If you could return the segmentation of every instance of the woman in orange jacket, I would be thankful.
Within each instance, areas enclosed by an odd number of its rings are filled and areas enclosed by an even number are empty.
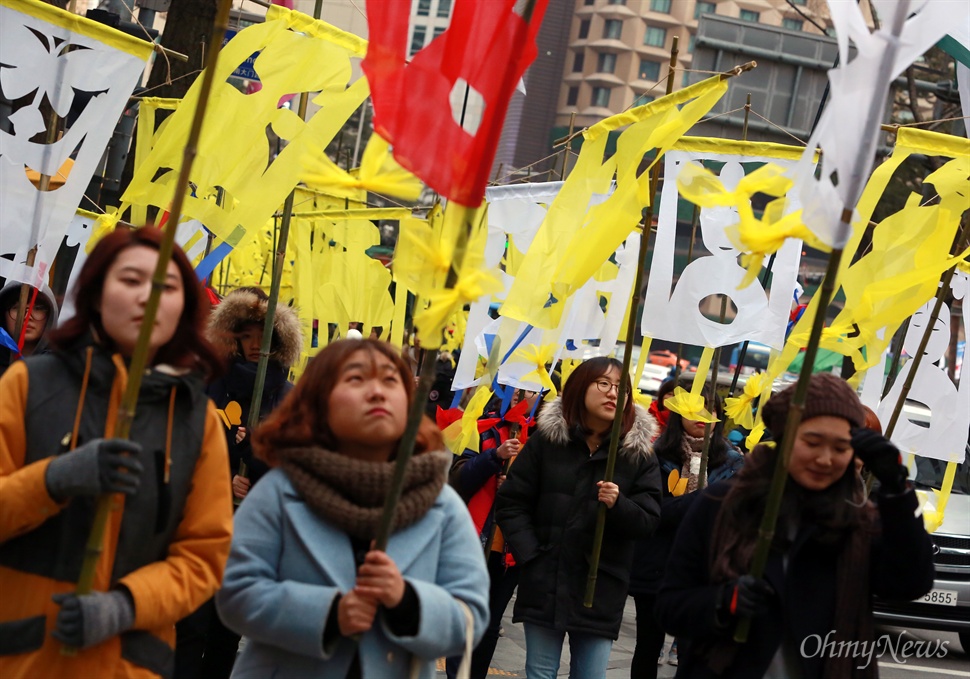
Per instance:
[[[203,376],[218,369],[218,358],[201,333],[207,308],[188,258],[178,249],[173,253],[150,342],[149,368],[144,375],[129,441],[113,438],[129,362],[137,340],[158,256],[161,232],[147,228],[136,231],[118,230],[102,239],[87,261],[78,280],[76,314],[52,336],[55,352],[16,363],[0,379],[0,674],[5,679],[44,677],[147,677],[172,675],[175,622],[195,609],[218,589],[231,540],[232,504],[226,477],[227,453],[219,415],[203,392]],[[110,493],[114,499],[91,594],[74,594],[98,496]],[[80,649],[74,656],[61,653],[64,645]]]

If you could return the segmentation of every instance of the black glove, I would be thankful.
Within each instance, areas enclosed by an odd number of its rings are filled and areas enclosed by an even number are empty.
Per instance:
[[[52,636],[66,645],[76,648],[87,648],[98,644],[132,628],[135,616],[134,605],[131,595],[125,590],[117,590],[109,592],[100,592],[79,596],[73,593],[54,594],[52,600],[61,606]]]
[[[907,470],[901,463],[899,451],[890,441],[876,431],[862,428],[857,428],[852,430],[851,445],[855,454],[863,463],[865,467],[881,484],[880,488],[881,492],[889,494],[897,494],[902,493],[906,490]]]
[[[764,580],[747,574],[727,583],[723,591],[723,600],[719,608],[724,613],[731,616],[754,617],[766,613],[776,597],[774,589]]]
[[[45,477],[48,492],[55,500],[62,500],[72,496],[95,496],[107,493],[123,493],[131,496],[137,492],[143,467],[137,458],[143,449],[137,442],[120,439],[94,439],[72,451],[58,456],[49,464]]]

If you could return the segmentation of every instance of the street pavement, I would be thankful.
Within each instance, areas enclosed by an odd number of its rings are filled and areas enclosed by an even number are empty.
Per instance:
[[[921,679],[929,677],[970,677],[970,659],[961,647],[956,634],[918,630],[905,630],[897,628],[880,628],[876,634],[891,637],[898,648],[901,634],[903,640],[916,641],[945,641],[946,654],[941,658],[905,658],[898,656],[895,661],[888,653],[878,659],[880,678],[885,679]],[[505,634],[499,640],[489,671],[489,677],[516,677],[525,678],[525,640],[522,625],[511,622],[514,597],[506,612],[503,623]],[[628,599],[618,641],[614,643],[605,679],[630,679],[630,668],[635,645],[635,611],[632,599]],[[568,641],[564,645],[559,677],[568,677],[569,671]],[[659,669],[658,679],[668,679],[675,676],[676,667],[664,663]],[[445,675],[443,661],[439,661],[437,678],[443,679]],[[671,639],[667,637],[668,647]]]

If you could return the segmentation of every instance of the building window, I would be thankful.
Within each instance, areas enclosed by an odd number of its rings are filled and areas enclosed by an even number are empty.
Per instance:
[[[584,5],[589,6],[593,5],[595,1],[596,0],[584,0]]]
[[[431,4],[431,0],[418,0],[417,11],[417,16],[429,16]]]
[[[608,0],[608,4],[611,5],[624,5],[626,4],[626,0]]]
[[[713,2],[706,2],[698,1],[695,6],[694,18],[697,19],[704,14],[716,14],[716,4]]]
[[[638,80],[656,81],[659,79],[660,67],[660,63],[653,61],[641,59],[638,74]]]
[[[575,87],[569,87],[567,92],[566,105],[569,106],[576,106],[578,99],[579,88],[574,86]]]
[[[439,18],[449,18],[451,11],[451,0],[439,0],[437,8],[436,15]]]
[[[667,32],[665,28],[650,26],[648,26],[644,38],[644,44],[649,46],[660,47],[664,47],[666,40],[666,36]]]
[[[422,49],[424,45],[426,36],[426,26],[415,26],[413,31],[409,55],[410,54],[412,56]]]
[[[609,88],[597,87],[593,88],[592,101],[592,106],[607,108],[609,107],[609,103],[611,91]]]
[[[690,75],[689,71],[685,71],[683,74],[682,83],[682,87],[686,87],[689,86],[690,82]]]
[[[687,52],[692,55],[695,49],[696,37],[694,34],[689,35],[688,47]]]
[[[603,39],[615,39],[619,40],[621,37],[623,24],[622,20],[610,19],[604,23]]]
[[[432,39],[434,39],[441,35],[446,29],[445,27],[439,26],[433,29]]]
[[[791,0],[793,5],[802,5],[802,6],[806,5],[806,0]]]
[[[672,0],[651,0],[650,4],[650,8],[652,11],[669,14],[671,10]]]
[[[604,73],[614,73],[615,70],[617,55],[612,53],[602,53],[598,55],[597,72]]]
[[[783,28],[794,31],[802,31],[804,21],[801,20],[785,18],[782,23]]]
[[[578,39],[585,39],[588,37],[590,26],[590,20],[582,20],[579,26]]]
[[[572,71],[575,72],[582,72],[584,65],[584,52],[580,51],[574,55],[574,59]]]
[[[760,17],[760,13],[755,11],[748,10],[742,9],[740,12],[739,18],[744,21],[752,22],[757,23]]]
[[[650,103],[655,100],[655,96],[648,94],[642,94],[635,98],[633,105],[638,106],[644,105]]]

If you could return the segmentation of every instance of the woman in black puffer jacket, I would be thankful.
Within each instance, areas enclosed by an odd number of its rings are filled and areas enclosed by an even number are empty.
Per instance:
[[[661,490],[658,466],[651,449],[657,423],[643,408],[635,407],[629,394],[621,414],[623,434],[612,483],[603,482],[622,366],[616,359],[594,358],[577,367],[565,385],[561,399],[548,404],[539,417],[539,422],[498,493],[495,517],[521,570],[513,620],[526,624],[526,674],[532,679],[557,676],[563,640],[569,633],[571,678],[591,679],[604,676],[612,644],[618,635],[628,588],[635,539],[648,536],[659,523]],[[585,608],[583,602],[598,507],[601,502],[607,506],[607,518],[593,607]]]

